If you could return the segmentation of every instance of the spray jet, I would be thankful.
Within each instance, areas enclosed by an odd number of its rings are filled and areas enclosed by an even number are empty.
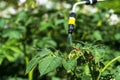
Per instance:
[[[72,35],[71,34],[73,33],[74,29],[75,21],[76,17],[76,13],[75,13],[77,5],[88,4],[86,5],[91,5],[95,4],[99,1],[105,1],[103,0],[88,0],[84,1],[78,2],[73,5],[72,11],[69,17],[68,26],[68,34]]]

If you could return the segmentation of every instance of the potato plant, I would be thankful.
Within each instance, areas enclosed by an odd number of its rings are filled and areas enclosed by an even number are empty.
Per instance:
[[[110,61],[104,61],[105,55],[105,47],[102,45],[97,45],[86,43],[77,43],[72,47],[70,52],[62,52],[58,50],[53,51],[47,48],[45,48],[39,51],[38,52],[30,61],[27,66],[26,73],[26,74],[33,70],[37,67],[40,73],[41,78],[42,76],[47,74],[50,76],[52,77],[55,76],[61,79],[70,80],[110,80],[115,79],[115,74],[109,73],[109,67],[110,65],[114,65],[112,63],[118,59],[120,58],[120,56],[117,57]],[[103,74],[105,70],[106,74]],[[54,73],[51,75],[49,75],[50,73]],[[107,62],[107,64],[104,63]],[[107,70],[108,72],[106,72]]]
[[[120,78],[119,73],[120,75],[120,58],[119,60],[120,52],[120,24],[119,19],[120,17],[119,0],[107,0],[111,2],[102,2],[95,5],[89,6],[85,5],[78,7],[79,10],[77,11],[76,20],[75,31],[72,35],[73,39],[73,45],[69,46],[67,42],[68,30],[68,19],[71,8],[74,3],[82,0],[48,0],[51,1],[48,9],[48,3],[44,5],[37,5],[35,0],[22,0],[27,2],[20,4],[20,0],[0,0],[0,80],[57,80],[75,80],[73,79],[80,80],[108,80],[112,79],[119,80]],[[55,6],[51,6],[51,2],[53,5]],[[39,1],[45,1],[41,0]]]

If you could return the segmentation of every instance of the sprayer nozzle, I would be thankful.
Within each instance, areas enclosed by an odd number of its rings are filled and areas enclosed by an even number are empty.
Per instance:
[[[74,30],[74,25],[70,24],[68,26],[68,33],[71,34],[72,34],[72,33]]]
[[[75,15],[76,17],[75,13],[71,13],[69,18],[68,25],[68,33],[72,34],[73,30],[74,31],[75,19]]]

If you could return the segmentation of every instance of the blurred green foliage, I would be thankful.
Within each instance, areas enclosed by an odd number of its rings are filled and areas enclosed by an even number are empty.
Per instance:
[[[119,11],[120,13],[120,8],[119,10],[120,4],[119,5],[120,1],[118,0],[106,0],[106,2],[103,2],[101,5],[105,7],[107,9],[114,9],[116,13],[120,14]]]
[[[19,4],[18,0],[1,0],[0,3],[0,15],[0,79],[7,80],[15,79],[21,80],[29,78],[25,74],[25,69],[28,62],[30,60],[37,54],[44,48],[49,48],[53,51],[60,50],[61,54],[63,54],[67,52],[67,35],[68,37],[67,30],[67,25],[69,15],[71,8],[65,8],[64,4],[62,3],[67,3],[72,4],[81,0],[74,0],[76,1],[70,0],[66,1],[62,0],[50,0],[55,2],[55,7],[48,8],[44,7],[47,5],[39,5],[41,6],[36,5],[35,1],[33,0],[28,0],[23,4]],[[118,0],[107,0],[109,1],[98,3],[100,4],[94,5],[93,4],[93,8],[97,8],[97,11],[94,13],[89,12],[89,11],[84,13],[84,7],[86,6],[81,6],[77,8],[81,10],[77,10],[76,23],[76,29],[72,36],[73,36],[73,40],[74,41],[72,42],[82,44],[78,42],[81,41],[86,42],[98,45],[104,44],[105,48],[104,50],[100,48],[98,48],[96,53],[94,52],[91,54],[94,55],[96,61],[98,62],[102,60],[102,64],[104,65],[115,57],[120,56],[120,22],[114,21],[117,24],[110,25],[111,20],[110,17],[114,14],[119,16],[120,15],[119,11],[120,11],[119,7],[120,7],[119,3],[120,1]],[[58,78],[55,77],[58,76],[61,78],[64,78],[65,71],[63,70],[62,69],[60,73],[58,70],[58,74],[54,74],[57,72],[52,72],[48,74],[41,77],[37,68],[35,68],[34,72],[33,77],[35,80],[40,79],[42,80],[47,79],[49,80],[51,76],[51,75],[55,75],[51,78],[53,80],[61,80]],[[118,60],[107,69],[102,76],[105,77],[108,75],[114,74],[114,77],[118,80],[120,76],[117,75],[120,74],[119,70],[120,60]],[[64,65],[65,69],[70,69],[72,68],[68,66],[72,64],[74,66],[75,64],[74,60],[67,63],[69,64]],[[104,55],[104,59],[101,59],[102,55],[103,57],[102,51],[105,51]],[[90,76],[85,75],[81,77],[85,78],[83,77],[88,77],[88,80]],[[12,11],[7,9],[11,7],[12,6],[13,7]],[[12,12],[14,8],[16,12],[12,14]],[[49,57],[46,58],[50,58],[51,61],[55,59]],[[87,69],[86,67],[86,73],[83,74],[87,74],[88,67]],[[113,11],[109,10],[113,8]],[[90,49],[92,50],[96,49],[94,48],[95,49]],[[56,68],[57,66],[53,67]],[[37,61],[36,58],[35,61]],[[66,63],[65,60],[64,63]],[[71,63],[73,62],[74,64]],[[46,73],[41,73],[44,74]],[[62,74],[64,75],[59,75]]]

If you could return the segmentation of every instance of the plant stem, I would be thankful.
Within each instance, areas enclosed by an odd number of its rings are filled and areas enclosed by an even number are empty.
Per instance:
[[[25,54],[25,57],[26,67],[29,61],[29,56],[28,58],[26,50],[26,46],[25,42],[22,42],[24,50],[23,49],[24,56]],[[33,80],[33,70],[34,72],[33,68],[28,74],[28,80]]]
[[[88,65],[90,72],[92,79],[92,80],[96,80],[94,78],[92,67],[92,64],[90,60],[88,64]]]
[[[120,58],[120,56],[117,57],[113,59],[106,65],[105,66],[102,70],[101,72],[106,71],[104,70],[108,68],[107,67],[118,59]]]
[[[102,73],[103,72],[109,67],[107,66],[109,66],[118,59],[120,58],[120,56],[116,57],[110,61],[110,62],[105,65],[105,66],[100,72],[98,76],[97,80],[99,80]]]
[[[33,75],[34,69],[32,69],[28,74],[28,80],[33,80]],[[25,60],[26,62],[26,67],[29,61],[29,58],[26,56]]]
[[[33,69],[29,72],[28,77],[29,79],[27,80],[33,80],[33,73],[34,69]]]
[[[99,80],[101,76],[102,72],[101,74],[101,70],[97,78],[97,80]]]

